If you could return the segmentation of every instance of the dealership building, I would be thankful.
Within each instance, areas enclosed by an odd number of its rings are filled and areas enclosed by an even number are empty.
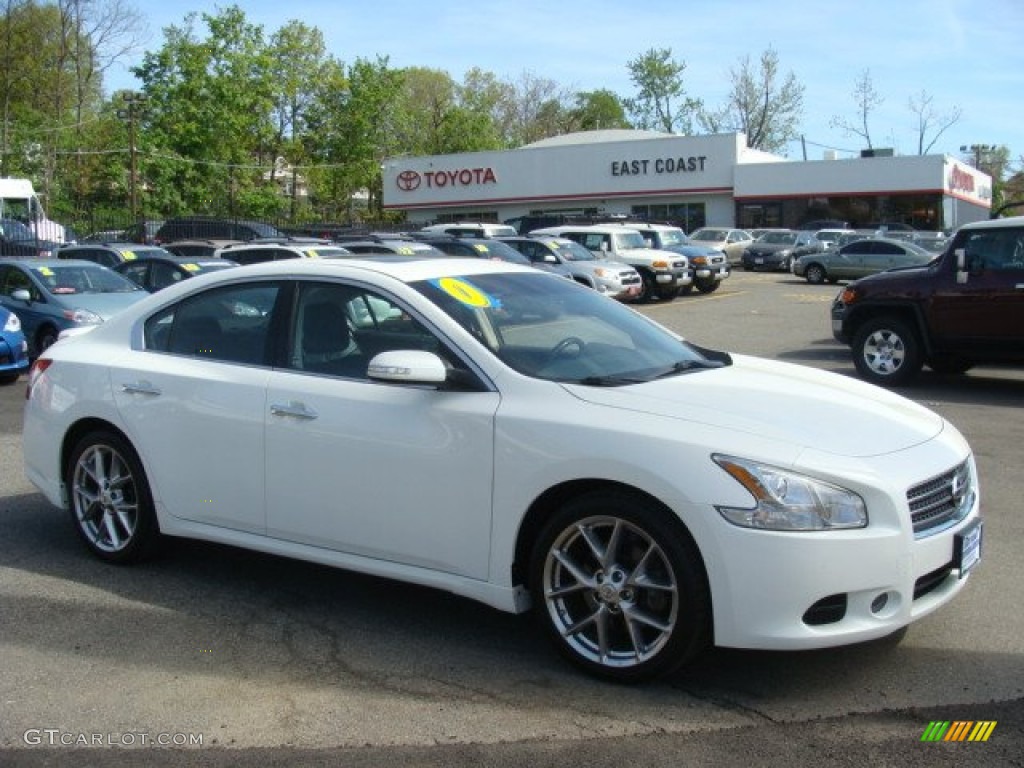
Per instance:
[[[547,139],[515,150],[387,159],[383,165],[383,203],[385,210],[404,211],[410,223],[462,221],[506,221],[529,215],[624,215],[676,222],[689,232],[701,226],[794,227],[813,220],[839,219],[856,228],[897,221],[923,230],[954,229],[968,222],[988,218],[991,206],[992,178],[955,158],[946,155],[894,156],[890,151],[876,150],[855,158],[794,161],[749,148],[743,133],[685,136],[646,131],[610,130],[576,133]]]

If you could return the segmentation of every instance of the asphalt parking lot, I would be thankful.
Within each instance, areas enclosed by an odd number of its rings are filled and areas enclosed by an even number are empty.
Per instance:
[[[1024,370],[980,368],[960,377],[927,374],[902,393],[945,415],[964,433],[977,454],[986,527],[983,560],[959,600],[912,626],[901,642],[883,641],[828,651],[783,654],[715,649],[670,679],[639,687],[615,686],[585,678],[557,658],[528,621],[448,594],[208,544],[179,541],[157,561],[131,569],[105,565],[86,554],[63,513],[50,507],[22,476],[19,438],[24,386],[0,389],[0,713],[0,765],[431,765],[558,766],[583,765],[1024,765],[1024,558],[1024,528],[1019,509]],[[718,292],[648,305],[640,310],[699,344],[855,375],[848,351],[831,340],[827,310],[836,286],[812,286],[788,275],[736,272]],[[995,722],[986,742],[922,742],[931,721]]]

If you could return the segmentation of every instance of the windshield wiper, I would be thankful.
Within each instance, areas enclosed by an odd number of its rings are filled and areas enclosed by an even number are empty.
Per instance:
[[[642,379],[619,376],[610,376],[591,376],[576,380],[571,382],[585,386],[604,387],[624,386],[633,384],[644,383],[648,379]]]
[[[708,360],[682,360],[674,363],[667,369],[652,377],[651,380],[663,378],[683,373],[701,370],[720,368],[724,366],[723,362]]]

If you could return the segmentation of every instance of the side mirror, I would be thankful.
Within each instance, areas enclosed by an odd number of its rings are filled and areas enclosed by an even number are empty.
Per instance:
[[[31,302],[31,296],[28,290],[23,288],[20,288],[13,291],[11,295],[12,299],[28,303]]]
[[[394,383],[442,386],[447,382],[448,371],[442,359],[434,353],[420,350],[397,350],[382,352],[373,357],[368,365],[367,374],[371,380]]]

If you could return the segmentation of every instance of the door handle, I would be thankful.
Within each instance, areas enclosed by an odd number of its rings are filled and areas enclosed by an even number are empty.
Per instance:
[[[271,414],[277,416],[285,416],[309,420],[316,419],[318,414],[301,402],[292,401],[287,404],[272,404],[270,407]]]
[[[122,391],[132,394],[152,395],[157,396],[162,394],[161,390],[153,385],[148,380],[141,380],[130,383],[125,383],[121,385]]]

